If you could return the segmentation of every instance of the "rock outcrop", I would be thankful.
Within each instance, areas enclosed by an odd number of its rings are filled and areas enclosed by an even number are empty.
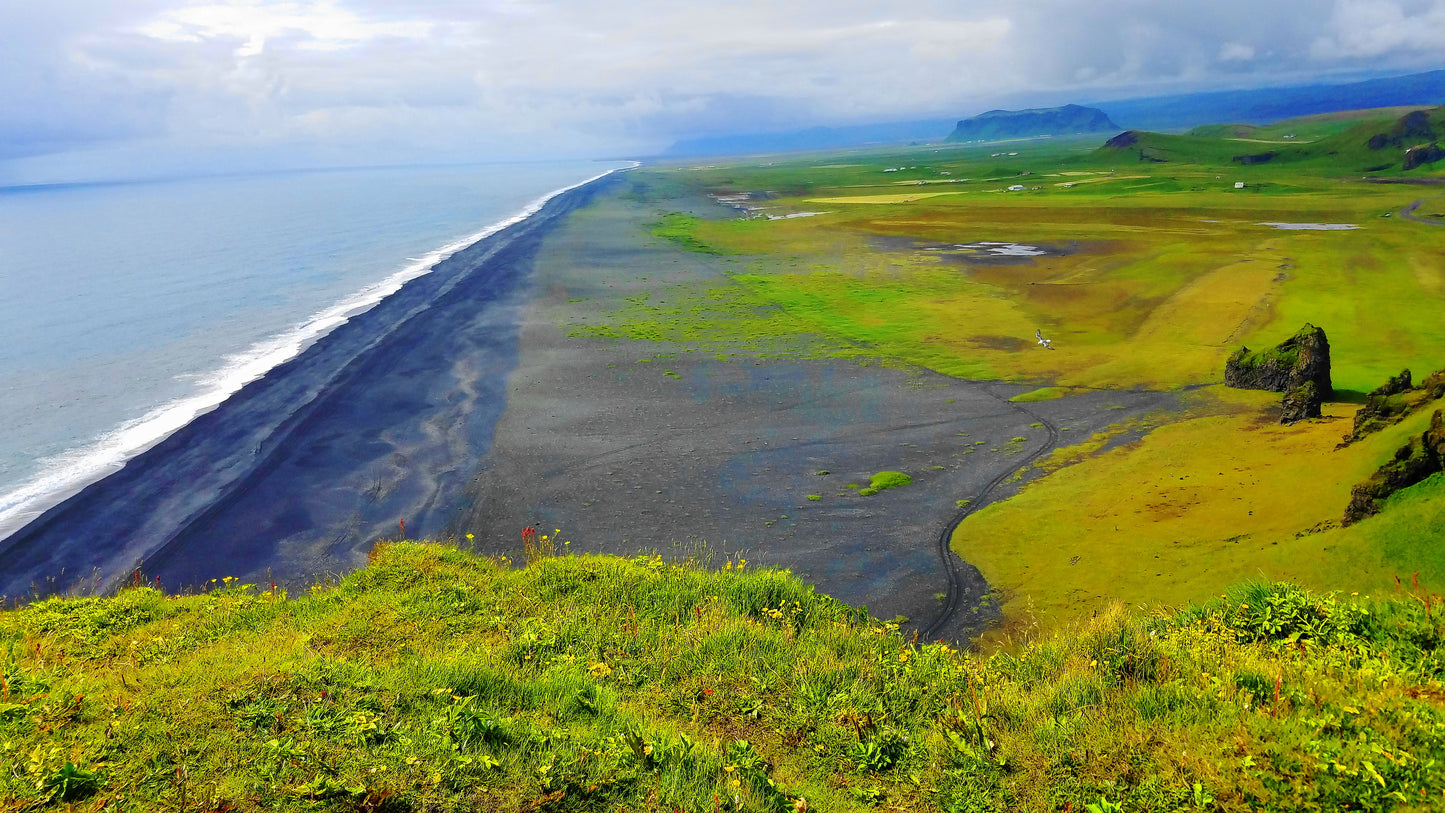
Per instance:
[[[1435,163],[1445,158],[1445,151],[1438,144],[1433,142],[1427,145],[1414,146],[1406,151],[1402,167],[1407,172],[1425,164]]]
[[[1407,368],[1402,370],[1400,374],[1387,380],[1385,384],[1370,392],[1368,396],[1389,396],[1405,392],[1412,389],[1412,372]]]
[[[1267,163],[1277,157],[1280,153],[1273,151],[1254,154],[1237,155],[1232,157],[1232,162],[1244,165],[1251,165]]]
[[[1305,383],[1288,391],[1282,401],[1282,412],[1280,420],[1281,424],[1290,424],[1309,418],[1320,418],[1322,414],[1321,409],[1323,400],[1316,385],[1312,380]]]
[[[1104,147],[1115,149],[1124,149],[1133,146],[1139,142],[1139,136],[1138,131],[1130,130],[1118,134],[1105,142]]]
[[[1251,353],[1247,347],[1242,347],[1226,361],[1225,382],[1230,388],[1257,389],[1284,393],[1310,382],[1314,382],[1320,398],[1327,398],[1333,395],[1330,373],[1330,348],[1325,332],[1319,328],[1307,323],[1294,336],[1272,349]]]
[[[1428,403],[1445,395],[1445,369],[1431,374],[1418,386],[1413,386],[1411,372],[1406,368],[1398,375],[1387,380],[1385,384],[1368,393],[1365,403],[1356,412],[1351,432],[1345,435],[1337,448],[1342,448],[1372,433],[1398,423]]]
[[[1442,416],[1442,410],[1437,409],[1432,416],[1430,426],[1422,435],[1413,438],[1397,451],[1393,460],[1383,466],[1366,481],[1354,487],[1342,521],[1342,525],[1349,525],[1362,519],[1379,513],[1386,498],[1400,490],[1416,484],[1445,469],[1445,420]]]
[[[1429,110],[1415,110],[1401,117],[1390,132],[1375,134],[1368,139],[1366,146],[1372,150],[1391,148],[1409,147],[1424,142],[1432,142],[1439,136],[1433,127]]]

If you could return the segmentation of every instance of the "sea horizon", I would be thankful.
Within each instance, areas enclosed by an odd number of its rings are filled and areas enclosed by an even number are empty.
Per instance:
[[[66,499],[112,473],[358,314],[365,312],[457,251],[531,216],[555,196],[630,165],[622,161],[571,160],[312,169],[0,186],[0,348],[0,542]],[[118,286],[100,277],[125,279]]]

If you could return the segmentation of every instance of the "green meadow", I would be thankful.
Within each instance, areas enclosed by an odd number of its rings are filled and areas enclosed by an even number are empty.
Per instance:
[[[1428,420],[1428,411],[1368,441],[1336,451],[1364,394],[1405,367],[1422,376],[1445,365],[1445,228],[1402,219],[1399,210],[1423,198],[1422,215],[1445,209],[1440,187],[1420,184],[1445,175],[1438,163],[1403,172],[1398,148],[1373,151],[1365,143],[1407,111],[1391,109],[1314,117],[1258,128],[1221,126],[1179,135],[1139,133],[1131,146],[1105,147],[1102,139],[1036,139],[988,145],[941,145],[647,170],[633,176],[633,193],[658,208],[653,238],[724,259],[732,270],[724,281],[661,292],[664,302],[631,301],[593,334],[675,341],[699,351],[878,359],[966,378],[1014,381],[1036,387],[1023,401],[1099,389],[1187,390],[1189,407],[1120,447],[1092,438],[1042,461],[1019,496],[980,511],[959,526],[953,543],[961,558],[979,567],[1002,597],[1008,625],[1067,623],[1113,599],[1150,606],[1202,601],[1242,578],[1288,578],[1318,589],[1376,590],[1416,571],[1430,590],[1445,590],[1445,572],[1435,566],[1439,536],[1406,529],[1440,528],[1439,483],[1418,485],[1382,515],[1346,529],[1337,527],[1351,490]],[[1223,362],[1237,347],[1270,348],[1308,322],[1324,327],[1331,341],[1335,395],[1321,420],[1280,428],[1271,415],[1279,396],[1223,389]],[[1038,256],[990,258],[987,244],[1021,244]],[[709,194],[735,201],[748,192],[749,217],[709,203]],[[1244,164],[1233,159],[1269,149],[1280,154],[1266,163]],[[1053,341],[1053,353],[1035,344],[1036,329]],[[1328,230],[1298,228],[1302,223],[1354,227]]]

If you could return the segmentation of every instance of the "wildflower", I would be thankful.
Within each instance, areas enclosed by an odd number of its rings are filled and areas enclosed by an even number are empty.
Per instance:
[[[474,540],[474,534],[470,533],[466,533],[466,538],[469,540]]]
[[[605,677],[610,675],[613,671],[609,665],[601,661],[589,663],[588,670],[592,675],[599,677]]]

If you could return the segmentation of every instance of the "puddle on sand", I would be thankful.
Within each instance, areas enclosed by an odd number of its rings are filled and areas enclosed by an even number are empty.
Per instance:
[[[948,262],[978,265],[1008,265],[1029,263],[1039,257],[1061,257],[1076,253],[1081,249],[1077,243],[1064,246],[997,241],[977,241],[965,243],[943,243],[908,237],[884,236],[874,236],[871,241],[875,247],[884,251],[912,251],[929,252]]]
[[[1280,222],[1261,222],[1256,225],[1267,226],[1282,230],[1311,230],[1330,231],[1353,230],[1359,229],[1359,225],[1351,224],[1294,223]]]

